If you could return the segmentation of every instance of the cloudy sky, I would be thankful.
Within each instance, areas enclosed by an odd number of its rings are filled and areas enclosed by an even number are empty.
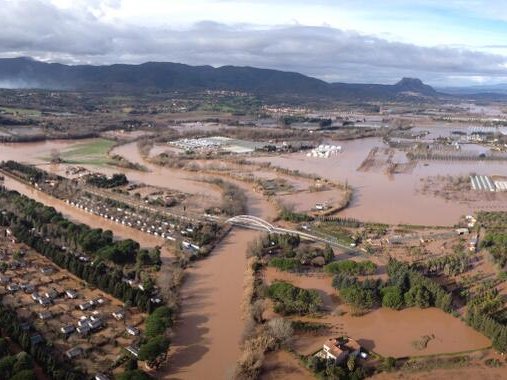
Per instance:
[[[497,0],[207,0],[0,0],[0,57],[28,56],[47,61],[74,64],[142,63],[148,61],[168,61],[199,65],[246,65],[295,71],[330,81],[384,83],[392,83],[404,76],[418,77],[433,86],[507,83],[507,1]]]

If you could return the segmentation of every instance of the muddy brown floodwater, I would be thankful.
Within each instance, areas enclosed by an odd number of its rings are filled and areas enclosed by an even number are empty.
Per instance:
[[[381,171],[356,171],[373,147],[385,147],[384,143],[378,138],[370,138],[360,140],[331,142],[342,146],[344,153],[325,159],[308,157],[303,153],[288,154],[281,156],[254,158],[258,162],[269,162],[273,165],[306,173],[316,174],[329,179],[348,183],[354,190],[354,197],[351,205],[339,215],[360,219],[360,220],[396,224],[401,223],[431,225],[452,225],[456,223],[459,217],[482,207],[478,204],[453,202],[429,195],[425,195],[417,192],[421,178],[430,176],[443,175],[467,175],[473,172],[479,174],[491,175],[505,173],[507,164],[496,162],[418,162],[412,173],[398,174],[388,176]],[[507,203],[502,207],[507,211]]]
[[[285,351],[268,352],[264,359],[260,380],[278,380],[282,379],[301,380],[308,380],[315,379],[315,377],[311,372],[301,365],[296,357],[292,354]]]
[[[182,288],[181,313],[175,326],[173,343],[168,362],[168,367],[163,374],[163,379],[199,379],[203,378],[220,379],[232,376],[236,362],[240,354],[240,342],[244,326],[241,307],[243,296],[243,286],[248,244],[259,236],[260,232],[238,229],[234,229],[212,252],[208,258],[194,263],[185,273],[186,277]],[[189,192],[188,184],[195,186],[196,182],[190,180],[191,173],[169,168],[162,168],[148,163],[139,155],[135,144],[126,144],[115,149],[114,153],[122,155],[131,161],[147,166],[151,172],[137,174],[144,183],[162,186],[172,186],[171,179],[177,177],[185,187],[180,190]],[[224,177],[226,181],[232,182],[243,189],[247,197],[247,209],[250,214],[269,219],[276,214],[273,204],[269,203],[261,194],[254,192],[250,184]],[[206,191],[210,188],[220,196],[219,190],[207,184],[197,183],[199,191]]]
[[[488,339],[468,326],[457,318],[436,308],[410,308],[399,311],[386,308],[380,308],[359,317],[352,316],[348,313],[342,316],[327,314],[314,321],[331,324],[334,335],[348,335],[357,340],[364,347],[385,356],[399,357],[438,354],[476,350],[488,347],[491,343]],[[332,311],[337,307],[345,311],[344,305],[339,305],[337,293],[331,285],[332,279],[327,276],[305,276],[287,272],[281,272],[269,267],[265,272],[264,277],[268,284],[277,279],[290,282],[301,288],[317,290],[321,296],[325,308]],[[316,351],[322,345],[324,336],[302,336],[296,340],[294,344],[296,351],[306,355]],[[412,343],[426,335],[434,337],[423,350],[417,350]]]
[[[425,372],[413,373],[405,371],[397,373],[389,373],[385,372],[374,375],[371,379],[378,380],[503,380],[507,379],[506,371],[504,366],[497,368],[488,367],[479,362],[469,367],[454,369],[437,369]]]
[[[191,194],[205,195],[211,202],[219,202],[221,195],[219,189],[209,184],[198,181],[200,174],[187,172],[181,170],[161,168],[152,164],[145,162],[139,153],[136,142],[124,144],[112,150],[112,154],[118,154],[124,157],[131,162],[142,164],[148,168],[150,172],[143,172],[109,166],[81,165],[89,169],[110,175],[119,171],[123,172],[128,176],[129,180],[136,182],[142,182],[154,186],[158,186]],[[85,139],[81,140],[59,140],[30,143],[0,144],[0,161],[5,160],[13,160],[29,164],[42,165],[47,165],[43,169],[62,175],[64,175],[66,165],[49,165],[47,160],[53,150],[60,151],[67,150],[73,146],[85,143],[92,140]]]
[[[62,151],[74,145],[88,141],[86,140],[53,140],[51,141],[23,143],[4,143],[0,144],[0,161],[7,160],[13,160],[30,164],[36,164],[47,163],[47,159],[53,150]]]
[[[118,147],[113,150],[113,154],[118,154],[126,158],[131,162],[138,163],[147,167],[150,172],[138,172],[134,171],[128,172],[128,177],[150,185],[165,187],[188,193],[204,193],[210,202],[219,202],[221,198],[220,189],[210,184],[198,181],[201,178],[199,172],[193,173],[182,170],[157,166],[145,161],[138,151],[136,143],[130,143]],[[264,199],[262,195],[253,191],[251,184],[245,183],[225,176],[224,180],[235,184],[245,191],[247,198],[247,204],[248,212],[253,215],[264,218],[271,218],[276,214],[274,206]],[[220,178],[222,176],[205,174],[201,177],[207,178],[215,177]]]
[[[219,379],[231,376],[240,353],[240,342],[244,326],[241,308],[247,246],[261,233],[247,230],[234,229],[213,251],[207,259],[196,262],[187,271],[182,291],[181,314],[175,327],[172,347],[167,367],[161,376],[166,379],[191,379],[208,378]],[[205,194],[210,201],[220,202],[221,196],[220,189],[212,185],[196,181],[198,174],[170,168],[162,168],[145,162],[138,152],[136,142],[117,147],[113,153],[121,155],[132,162],[139,163],[148,167],[149,172],[141,172],[103,166],[89,168],[108,174],[121,170],[132,180],[192,194]],[[153,245],[159,242],[156,238],[114,223],[76,209],[58,200],[13,180],[6,179],[7,186],[57,209],[70,219],[98,227],[110,229],[119,237],[131,237],[143,244]],[[264,199],[262,195],[253,191],[251,184],[231,179],[226,176],[225,180],[232,182],[244,189],[247,197],[247,207],[250,214],[269,219],[275,215],[276,211],[273,204]],[[51,144],[41,144],[34,153],[29,149],[34,144],[24,144],[1,155],[0,159],[13,159],[36,164],[45,163],[37,158],[45,156],[56,146]],[[64,165],[53,165],[46,167],[51,171],[62,174]]]
[[[240,341],[243,329],[242,306],[244,273],[247,261],[246,254],[248,243],[261,234],[254,231],[235,229],[216,247],[208,258],[194,263],[186,272],[185,282],[182,291],[182,303],[181,314],[176,324],[172,347],[168,361],[168,367],[163,375],[164,379],[223,379],[232,376],[235,363],[240,354]]]

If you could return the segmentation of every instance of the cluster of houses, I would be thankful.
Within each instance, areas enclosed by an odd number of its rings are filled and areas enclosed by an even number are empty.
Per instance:
[[[200,247],[196,244],[192,242],[192,237],[195,231],[195,227],[190,224],[182,226],[172,221],[159,217],[143,215],[143,214],[129,209],[118,207],[114,207],[106,205],[97,201],[86,198],[81,198],[78,200],[66,200],[66,203],[90,213],[94,214],[122,225],[137,229],[143,232],[151,234],[155,236],[163,238],[169,241],[175,241],[178,239],[184,239],[183,244],[183,248],[195,251],[199,251]]]
[[[230,143],[231,139],[226,137],[216,136],[215,137],[205,138],[185,138],[170,142],[170,144],[183,150],[190,151],[199,150],[203,150],[207,151],[210,150],[214,151],[219,149],[226,144]]]
[[[317,148],[313,149],[305,155],[308,157],[327,158],[338,155],[342,151],[342,147],[341,146],[331,145],[319,145]]]
[[[105,326],[104,318],[101,313],[95,310],[88,316],[84,315],[79,318],[76,325],[69,324],[61,327],[60,330],[62,334],[67,335],[76,332],[82,336],[86,336],[101,329]],[[81,310],[87,310],[91,307],[103,304],[105,301],[101,297],[78,305]],[[117,321],[121,321],[125,319],[126,313],[124,309],[120,309],[111,313],[112,317]],[[141,333],[139,329],[130,325],[126,325],[125,331],[128,335],[135,336],[139,336]]]
[[[35,293],[35,286],[32,284],[27,282],[25,283],[17,283],[13,282],[11,277],[4,274],[0,274],[0,285],[3,285],[9,293],[14,293],[20,291],[22,291],[27,294],[32,294],[32,299],[38,303],[45,306],[51,304],[53,299],[58,297],[62,293],[53,288],[49,290],[42,295]],[[14,260],[9,263],[9,268],[13,270],[25,268],[27,265],[24,261]],[[40,269],[41,274],[54,273],[54,268],[50,267],[44,267]],[[0,260],[6,260],[3,254],[0,255]]]
[[[64,295],[71,299],[77,298],[77,294],[74,290],[70,289],[63,291],[63,292],[55,287],[52,287],[47,291],[43,293],[35,292],[33,288],[31,292],[31,297],[34,302],[39,304],[43,306],[48,306],[52,304],[55,299]]]
[[[33,260],[32,256],[26,256],[28,252],[18,247],[12,250],[0,248],[0,262],[6,271],[0,273],[0,284],[3,288],[3,293],[22,301],[25,309],[30,311],[29,321],[20,323],[20,328],[28,334],[32,345],[44,342],[42,333],[32,331],[33,318],[44,322],[44,326],[52,326],[66,342],[81,342],[90,338],[91,334],[101,331],[108,336],[112,327],[114,334],[118,327],[123,328],[125,336],[134,338],[130,344],[135,344],[143,332],[134,325],[126,324],[127,310],[121,307],[115,309],[103,295],[84,297],[85,290],[79,287],[78,282],[74,287],[66,276],[58,276],[59,269],[48,263],[42,263]],[[63,352],[67,359],[71,360],[87,356],[89,349],[78,344]],[[109,379],[106,375],[98,373],[94,377],[101,380]],[[143,287],[140,283],[124,279],[133,286]],[[150,300],[154,303],[162,303],[161,299],[154,296]],[[140,319],[133,318],[131,323],[138,323]],[[24,302],[29,300],[33,301],[34,306],[30,306],[30,302]],[[97,353],[90,352],[93,356]]]

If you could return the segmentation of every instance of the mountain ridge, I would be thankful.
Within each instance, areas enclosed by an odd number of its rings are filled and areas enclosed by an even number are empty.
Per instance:
[[[34,88],[56,90],[140,92],[145,91],[181,91],[214,90],[242,91],[264,96],[281,96],[318,97],[339,100],[390,100],[409,97],[421,97],[432,98],[440,95],[437,91],[417,78],[403,78],[393,85],[379,84],[331,83],[295,72],[258,68],[247,66],[236,66],[228,65],[215,68],[211,66],[193,66],[179,63],[165,62],[146,62],[138,65],[118,64],[97,66],[91,65],[67,65],[59,63],[46,63],[27,57],[0,59],[0,87],[15,88]]]

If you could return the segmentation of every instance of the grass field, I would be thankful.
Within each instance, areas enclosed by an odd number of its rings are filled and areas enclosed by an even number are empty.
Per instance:
[[[18,108],[4,107],[0,107],[0,111],[2,111],[8,114],[17,115],[25,117],[40,117],[42,113],[38,110],[28,109]]]
[[[109,150],[115,143],[114,141],[103,139],[91,139],[84,143],[80,143],[66,150],[61,152],[60,157],[66,162],[72,164],[84,164],[101,166],[111,163],[111,161],[107,154]]]
[[[316,227],[315,225],[313,229],[324,234],[333,236],[334,237],[344,244],[350,244],[354,242],[354,240],[352,237],[352,233],[344,227],[336,225],[332,223],[319,223]]]

